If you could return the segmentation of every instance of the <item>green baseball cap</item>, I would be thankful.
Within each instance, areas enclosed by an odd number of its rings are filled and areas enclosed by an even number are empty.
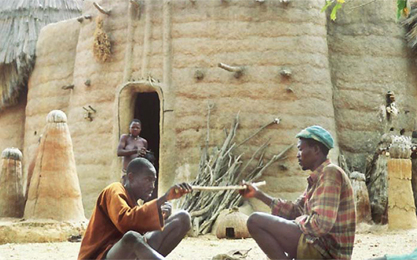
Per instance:
[[[300,138],[311,139],[315,140],[325,145],[329,150],[333,148],[334,146],[334,141],[332,135],[326,130],[320,126],[316,125],[312,126],[311,126],[304,129],[296,135],[296,138]]]

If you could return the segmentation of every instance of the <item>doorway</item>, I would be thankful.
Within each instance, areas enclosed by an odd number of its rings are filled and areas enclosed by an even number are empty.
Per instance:
[[[160,134],[160,102],[158,94],[155,92],[148,92],[144,93],[138,93],[135,101],[134,112],[134,118],[139,119],[141,123],[142,130],[140,136],[148,141],[148,150],[152,151],[155,157],[155,161],[154,165],[156,169],[157,175],[157,180],[155,184],[155,188],[151,198],[149,199],[153,199],[158,197],[157,190],[158,192],[159,168],[159,156]]]

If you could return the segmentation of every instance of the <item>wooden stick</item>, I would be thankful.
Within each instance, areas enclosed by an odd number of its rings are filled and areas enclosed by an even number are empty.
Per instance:
[[[93,2],[93,4],[99,12],[104,13],[102,14],[110,15],[111,10],[107,10],[105,9],[96,2]]]
[[[264,125],[260,128],[254,133],[239,144],[236,146],[239,147],[246,142],[255,136],[264,129],[270,125],[274,124],[278,124],[280,123],[280,119],[278,118],[273,118],[275,119],[271,122],[268,122],[268,123]]]
[[[226,70],[230,72],[241,72],[243,71],[243,67],[235,66],[231,66],[224,63],[219,63],[218,66],[219,67]]]
[[[374,2],[376,2],[376,0],[372,0],[366,3],[355,6],[348,9],[349,10],[351,10],[362,7],[366,5],[370,4]]]
[[[195,191],[213,191],[232,190],[244,190],[248,187],[245,185],[233,185],[231,186],[192,186],[192,189]],[[266,181],[260,181],[262,182],[252,183],[253,186],[257,187],[261,186],[266,185]]]

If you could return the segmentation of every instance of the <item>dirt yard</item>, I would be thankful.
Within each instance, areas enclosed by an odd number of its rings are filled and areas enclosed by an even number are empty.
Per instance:
[[[417,246],[417,230],[399,231],[389,231],[386,226],[372,226],[363,224],[359,226],[355,241],[355,246],[352,260],[359,260],[367,259],[388,254],[407,254],[412,252]],[[194,238],[188,237],[171,253],[167,259],[171,260],[184,259],[200,259],[209,260],[219,254],[227,253],[232,250],[250,250],[246,259],[254,259],[261,260],[266,258],[253,239],[235,240],[220,240],[212,235],[207,235],[202,237]],[[50,259],[71,260],[76,259],[80,245],[80,243],[61,242],[63,243],[9,244],[0,245],[0,260],[9,259],[13,260],[20,259],[24,259],[41,260]]]

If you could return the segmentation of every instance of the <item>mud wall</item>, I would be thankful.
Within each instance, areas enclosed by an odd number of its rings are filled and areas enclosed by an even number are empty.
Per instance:
[[[23,151],[24,143],[24,134],[25,116],[26,98],[23,94],[16,106],[9,107],[1,111],[0,112],[0,151],[2,151],[6,148],[14,147],[20,149],[18,150]]]
[[[207,106],[210,102],[216,106],[211,115],[211,128],[210,145],[219,145],[224,139],[224,128],[228,128],[236,114],[240,113],[241,124],[238,130],[237,144],[263,125],[278,117],[281,121],[280,125],[272,125],[242,147],[243,160],[248,159],[259,146],[270,139],[271,143],[266,155],[267,159],[278,153],[288,145],[296,142],[295,134],[308,125],[319,124],[330,130],[337,137],[335,132],[331,82],[329,73],[325,25],[326,21],[324,14],[320,13],[321,1],[292,1],[288,6],[277,1],[267,1],[262,4],[255,1],[198,1],[193,4],[189,1],[181,1],[172,5],[172,75],[176,93],[175,112],[176,119],[175,132],[178,152],[177,167],[181,169],[188,169],[191,176],[197,172],[200,154],[199,147],[205,142]],[[296,158],[295,147],[288,155],[288,159],[274,165],[263,175],[268,184],[265,190],[275,195],[290,199],[296,198],[305,187],[305,174],[301,173]],[[240,78],[235,78],[233,73],[221,69],[217,66],[220,62],[232,65],[245,67],[245,71]],[[193,76],[198,69],[206,75],[200,81]],[[279,73],[286,68],[292,71],[291,77],[284,77]],[[188,171],[177,170],[177,175],[186,175]]]
[[[296,142],[295,135],[301,129],[312,124],[319,124],[330,130],[336,138],[331,82],[328,62],[326,22],[325,14],[320,13],[322,1],[293,1],[287,5],[274,0],[261,3],[253,1],[146,1],[138,8],[124,1],[101,1],[100,5],[111,10],[111,16],[101,15],[89,0],[84,3],[83,15],[92,15],[92,19],[81,22],[74,20],[47,26],[42,32],[38,45],[38,61],[30,82],[25,137],[26,155],[37,146],[34,131],[39,131],[44,124],[46,114],[53,109],[62,109],[67,113],[86,215],[90,214],[99,191],[109,183],[118,180],[120,164],[116,154],[116,147],[120,134],[127,132],[129,122],[133,115],[131,110],[135,95],[139,92],[157,91],[161,100],[160,191],[164,191],[175,181],[192,179],[197,171],[200,153],[206,134],[207,104],[215,104],[210,123],[210,146],[220,145],[224,137],[224,129],[229,127],[235,115],[240,112],[241,123],[236,142],[241,141],[261,126],[278,117],[282,122],[278,125],[272,125],[242,147],[243,159],[248,158],[261,144],[270,139],[271,144],[266,155],[266,160],[278,153],[288,145]],[[295,147],[285,160],[272,166],[265,174],[268,185],[265,191],[293,200],[305,187],[305,173],[299,172]],[[92,48],[96,24],[95,19],[99,15],[103,17],[105,31],[109,36],[112,43],[111,59],[103,64],[94,59]],[[220,62],[245,68],[243,75],[239,78],[217,66]],[[92,121],[86,120],[83,108],[90,106],[96,110]],[[281,75],[282,69],[290,69],[291,77]],[[205,75],[202,79],[196,79],[195,74],[198,69]],[[60,87],[73,83],[74,89],[64,90]],[[149,86],[149,78],[155,83]],[[89,79],[90,86],[84,84]],[[338,155],[336,149],[332,157]]]
[[[76,54],[76,48],[78,40],[79,28],[79,23],[75,19],[64,21],[42,28],[37,44],[37,57],[35,67],[29,80],[28,89],[28,100],[26,108],[26,115],[23,156],[24,158],[24,174],[26,177],[29,164],[34,160],[38,146],[46,124],[46,118],[49,112],[53,110],[63,110],[68,116],[68,108],[71,96],[72,88],[64,89],[61,87],[72,85],[73,81],[74,62]],[[71,134],[72,130],[70,126]]]
[[[341,151],[346,157],[348,165],[353,169],[364,173],[367,155],[373,154],[382,134],[393,128],[397,135],[404,128],[404,134],[410,136],[415,127],[416,109],[416,87],[415,66],[412,56],[407,47],[404,38],[404,30],[396,20],[396,1],[377,1],[360,7],[363,1],[355,0],[346,4],[338,15],[336,22],[328,21],[328,30],[329,56],[333,85],[335,114],[340,147]],[[386,103],[386,95],[388,91],[394,91],[399,112],[398,116],[387,117],[385,110]]]

